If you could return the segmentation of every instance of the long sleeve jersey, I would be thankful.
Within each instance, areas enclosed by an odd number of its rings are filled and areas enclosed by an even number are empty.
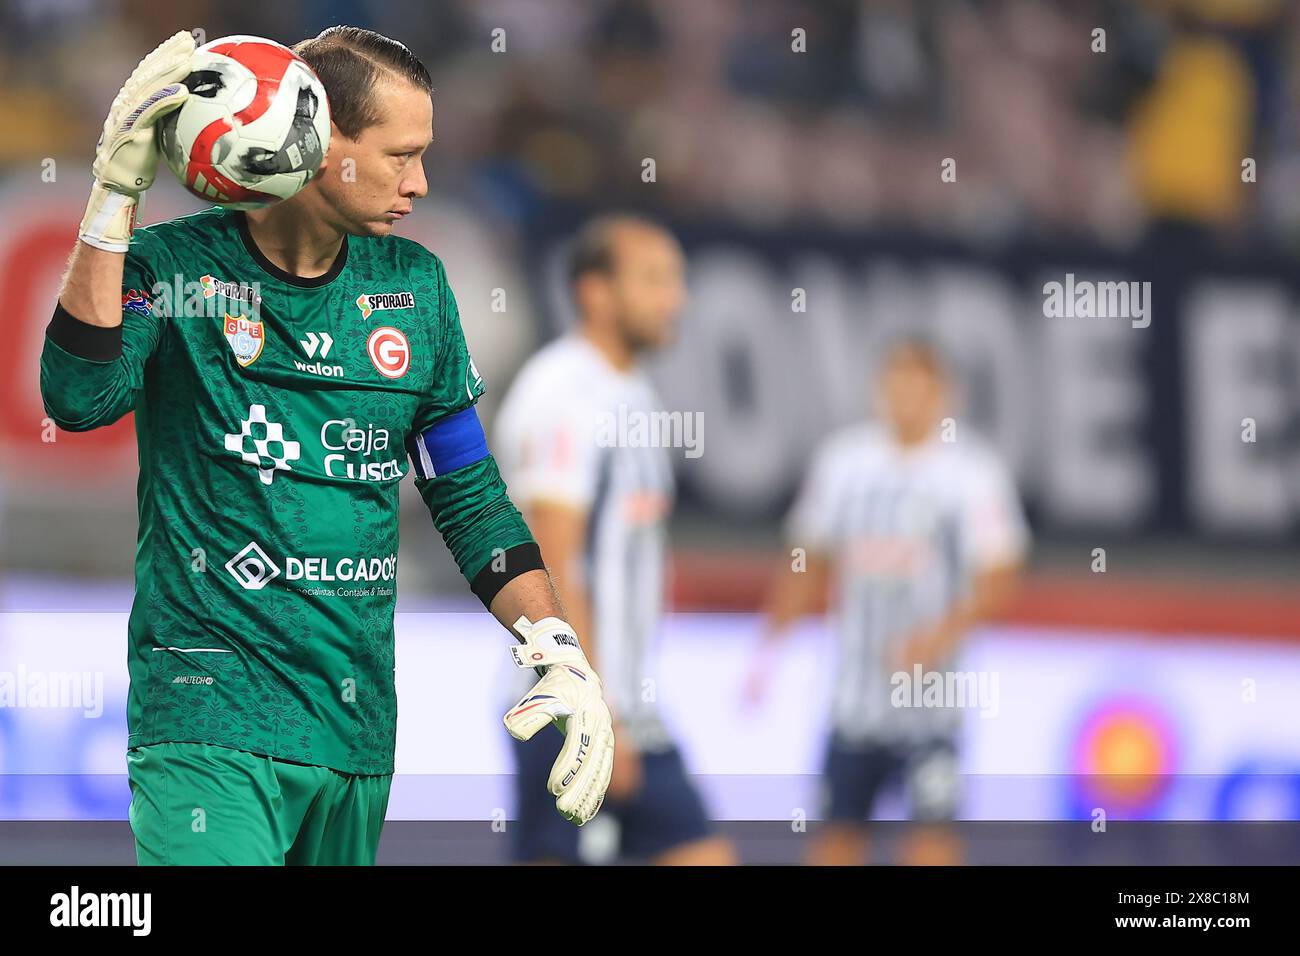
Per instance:
[[[217,208],[136,231],[125,264],[121,329],[105,331],[56,313],[41,358],[41,388],[47,411],[61,428],[78,431],[106,425],[133,411],[139,452],[136,594],[129,621],[129,748],[165,741],[205,742],[357,774],[392,773],[395,738],[394,639],[399,483],[410,471],[456,561],[479,595],[493,557],[536,546],[505,490],[473,409],[484,388],[465,345],[456,303],[440,260],[415,242],[396,237],[347,237],[331,270],[317,278],[300,278],[280,270],[256,248],[243,215]]]

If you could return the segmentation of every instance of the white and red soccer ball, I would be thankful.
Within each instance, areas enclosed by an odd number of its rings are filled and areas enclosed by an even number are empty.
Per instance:
[[[230,36],[215,40],[195,50],[190,73],[184,81],[191,94],[180,108],[159,122],[158,139],[163,159],[190,193],[206,201],[236,209],[258,208],[290,197],[303,188],[317,172],[330,142],[330,112],[324,87],[307,63],[288,48],[274,41],[250,36]]]

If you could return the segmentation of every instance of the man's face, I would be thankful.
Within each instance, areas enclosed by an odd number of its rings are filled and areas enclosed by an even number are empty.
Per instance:
[[[346,137],[334,126],[319,189],[345,232],[355,235],[382,236],[390,234],[394,224],[411,211],[414,200],[426,196],[428,189],[421,158],[432,140],[432,103],[428,93],[399,79],[381,78],[375,91],[381,110],[381,121],[364,129],[355,141]]]
[[[881,388],[884,416],[894,432],[907,440],[921,440],[935,431],[943,415],[948,401],[948,388],[944,373],[931,357],[921,353],[911,346],[905,346],[895,351],[886,362],[881,381]]]
[[[615,243],[613,272],[609,278],[609,292],[616,323],[622,336],[634,352],[659,349],[668,344],[674,336],[677,320],[685,299],[684,264],[682,252],[672,237],[656,229],[645,227],[628,227],[622,230]]]

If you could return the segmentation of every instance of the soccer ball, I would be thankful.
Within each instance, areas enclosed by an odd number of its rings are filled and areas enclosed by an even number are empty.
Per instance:
[[[183,80],[190,93],[181,108],[165,116],[157,125],[160,154],[187,190],[200,199],[235,209],[259,208],[293,196],[315,175],[329,146],[330,116],[325,89],[309,65],[288,48],[274,41],[250,36],[229,36],[212,41],[195,51],[190,74]]]

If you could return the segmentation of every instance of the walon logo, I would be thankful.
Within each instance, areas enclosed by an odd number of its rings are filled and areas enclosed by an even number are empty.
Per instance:
[[[335,341],[328,332],[308,332],[306,338],[299,340],[299,344],[308,358],[318,360],[313,362],[305,362],[299,359],[294,359],[294,365],[297,370],[327,377],[340,377],[344,375],[343,366],[336,364],[326,364],[326,360],[329,356]]]

